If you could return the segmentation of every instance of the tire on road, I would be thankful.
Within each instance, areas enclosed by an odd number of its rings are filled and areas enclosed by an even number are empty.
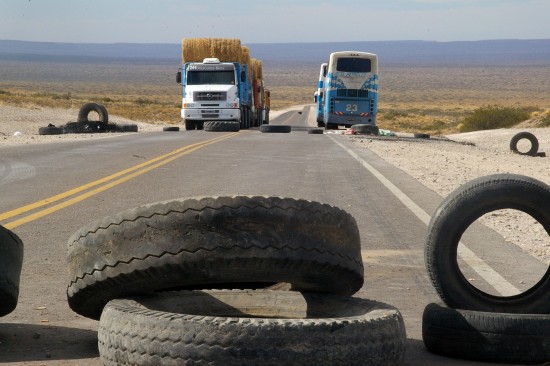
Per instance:
[[[312,128],[308,129],[308,134],[323,134],[324,132],[324,130],[323,129],[315,128]]]
[[[89,122],[88,118],[89,112],[95,111],[99,116],[99,122],[104,124],[108,124],[108,114],[107,110],[103,105],[96,103],[85,103],[80,109],[78,115],[78,122],[84,123]]]
[[[200,197],[161,202],[135,208],[87,225],[75,233],[68,241],[68,264],[70,279],[67,293],[69,305],[76,313],[98,320],[105,304],[111,299],[174,288],[257,288],[279,282],[293,283],[293,290],[334,293],[348,296],[359,290],[363,283],[363,266],[361,257],[359,232],[354,217],[339,208],[316,202],[289,198],[248,196]]]
[[[232,121],[208,121],[204,122],[203,127],[204,131],[219,132],[238,132],[240,129],[240,122]]]
[[[163,131],[168,132],[176,132],[180,130],[181,129],[177,126],[165,126],[164,128],[163,126]]]
[[[20,276],[23,259],[23,244],[20,238],[10,230],[0,225],[0,316],[4,316],[12,312],[17,306],[19,292]]]
[[[432,303],[427,305],[423,313],[422,328],[423,341],[428,351],[444,356],[485,362],[523,364],[541,364],[550,360],[550,315],[536,314],[518,314],[483,312],[467,310],[458,310]]]
[[[118,130],[121,132],[138,132],[138,126],[135,124],[121,124],[119,125],[118,126]]]
[[[289,125],[261,125],[259,130],[263,133],[290,133],[291,131],[291,126]]]
[[[364,134],[375,135],[375,136],[379,135],[379,127],[374,125],[362,124],[355,124],[357,125],[352,125],[351,128],[358,134]]]
[[[527,132],[520,132],[513,136],[510,142],[510,150],[514,152],[522,155],[526,155],[536,157],[539,148],[539,144],[538,140],[534,134]],[[517,146],[520,140],[527,139],[531,144],[531,148],[526,152],[520,152]]]
[[[429,225],[425,248],[425,262],[429,276],[440,297],[449,307],[470,310],[511,313],[529,313],[533,314],[550,313],[550,267],[538,283],[523,293],[508,297],[491,295],[479,290],[470,283],[460,270],[457,259],[457,246],[463,234],[472,223],[487,213],[502,209],[515,209],[529,214],[545,228],[546,232],[550,234],[550,187],[544,183],[529,177],[512,174],[498,174],[475,179],[458,188],[443,200],[433,216]]]
[[[431,136],[429,134],[423,133],[414,133],[414,137],[416,138],[425,139],[429,139]]]
[[[108,303],[101,317],[98,330],[98,342],[101,359],[105,365],[130,364],[185,364],[189,362],[200,362],[206,364],[235,365],[399,365],[404,361],[406,334],[402,317],[398,310],[386,304],[357,298],[341,297],[332,295],[279,291],[251,290],[227,290],[223,291],[186,291],[154,294],[130,299],[117,299]]]
[[[53,125],[51,126],[41,127],[40,126],[38,131],[39,135],[56,135],[63,134],[63,128],[54,126]]]

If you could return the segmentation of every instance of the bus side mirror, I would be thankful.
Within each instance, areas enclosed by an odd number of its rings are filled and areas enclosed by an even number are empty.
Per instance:
[[[176,80],[178,84],[181,84],[182,78],[182,72],[180,71],[178,71],[176,76]]]

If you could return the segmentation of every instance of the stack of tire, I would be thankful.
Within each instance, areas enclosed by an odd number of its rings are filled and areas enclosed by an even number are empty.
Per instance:
[[[502,209],[513,209],[525,212],[539,222],[550,236],[550,187],[546,184],[529,177],[511,174],[497,174],[472,180],[451,193],[439,206],[429,225],[425,251],[425,258],[428,274],[436,290],[446,306],[432,303],[425,308],[423,316],[423,341],[429,351],[444,356],[481,361],[522,364],[539,364],[550,361],[550,268],[538,283],[523,293],[507,297],[490,295],[473,286],[461,272],[457,260],[457,247],[462,236],[469,226],[483,215]]]
[[[0,225],[0,317],[11,313],[17,306],[19,291],[20,276],[23,259],[23,244],[21,240],[15,233]]]
[[[68,240],[68,264],[71,280],[68,289],[69,306],[76,312],[87,317],[100,320],[98,333],[100,356],[105,365],[131,364],[136,365],[193,364],[238,365],[336,365],[397,365],[403,362],[406,335],[402,317],[398,310],[383,303],[352,297],[363,285],[363,268],[357,224],[350,214],[333,206],[299,199],[256,196],[232,196],[228,197],[200,197],[160,202],[128,210],[83,227]]]

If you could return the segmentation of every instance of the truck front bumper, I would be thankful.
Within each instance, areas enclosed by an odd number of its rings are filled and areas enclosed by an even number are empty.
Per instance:
[[[181,109],[181,116],[183,119],[204,121],[211,120],[215,120],[240,121],[241,117],[240,109],[214,108],[188,108],[186,109]]]

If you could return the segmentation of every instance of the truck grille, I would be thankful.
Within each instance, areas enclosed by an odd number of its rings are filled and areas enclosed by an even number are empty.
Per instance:
[[[225,92],[219,92],[213,91],[211,92],[194,92],[193,97],[193,98],[195,102],[206,101],[225,101],[227,98],[227,93]]]
[[[368,90],[362,89],[337,89],[337,96],[340,97],[345,97],[364,98],[368,98]]]

